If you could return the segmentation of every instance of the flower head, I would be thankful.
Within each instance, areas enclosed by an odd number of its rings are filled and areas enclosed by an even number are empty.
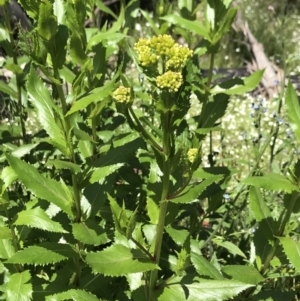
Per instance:
[[[198,149],[196,148],[193,148],[189,149],[189,150],[187,154],[188,160],[190,163],[194,163],[194,162],[197,157],[198,153]]]
[[[120,86],[114,91],[112,95],[116,102],[123,103],[129,103],[130,101],[130,88],[124,87],[125,86]]]
[[[156,64],[161,57],[164,65],[165,63],[166,70],[180,71],[185,66],[187,59],[191,56],[193,52],[188,48],[184,46],[177,44],[171,36],[166,34],[162,35],[155,36],[149,39],[141,38],[136,44],[135,42],[134,48],[138,55],[138,60],[142,66],[148,66]]]
[[[157,77],[156,80],[157,86],[162,89],[166,88],[167,90],[168,88],[169,92],[177,92],[183,82],[183,79],[181,73],[178,72],[168,71],[162,75]]]

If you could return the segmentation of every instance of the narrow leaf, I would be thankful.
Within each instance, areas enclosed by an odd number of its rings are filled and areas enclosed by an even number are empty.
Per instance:
[[[282,246],[287,257],[290,262],[295,268],[299,273],[300,271],[300,242],[298,241],[293,240],[292,238],[286,237],[280,237],[279,239]]]
[[[158,266],[152,261],[142,252],[139,250],[131,249],[119,244],[111,246],[100,252],[96,253],[89,253],[86,257],[86,261],[93,271],[99,273],[109,276],[121,276],[133,273],[144,272],[153,270],[158,269]]]
[[[16,254],[6,261],[7,263],[20,264],[28,264],[41,265],[57,263],[67,259],[68,257],[64,256],[57,252],[54,252],[43,247],[37,246],[31,246],[18,252]]]
[[[40,2],[39,11],[38,25],[37,28],[39,35],[48,41],[55,35],[57,28],[57,22],[56,17],[53,13],[53,9],[52,4],[47,0],[43,0],[45,1]]]
[[[56,205],[69,215],[73,217],[72,209],[73,201],[62,186],[61,184],[52,179],[47,178],[38,172],[36,168],[29,164],[19,159],[9,155],[7,155],[7,159],[10,165],[14,170],[18,176],[21,182],[32,192],[38,197],[46,200]]]
[[[242,79],[238,78],[235,78],[218,85],[211,89],[211,93],[213,94],[224,93],[230,95],[241,95],[252,90],[257,87],[261,80],[264,72],[264,70],[260,70],[255,72],[249,76]]]
[[[178,26],[182,28],[184,28],[204,38],[209,41],[211,40],[209,33],[209,30],[202,24],[201,24],[199,20],[193,21],[187,20],[177,15],[173,14],[160,18],[162,19]]]
[[[299,143],[300,141],[300,109],[298,96],[291,82],[289,82],[287,87],[285,99],[286,104],[287,108],[287,113],[290,124],[298,140]]]
[[[87,96],[84,96],[76,101],[72,106],[70,110],[67,112],[67,116],[85,108],[92,103],[96,103],[101,101],[103,100],[111,94],[114,86],[114,80],[106,84],[102,87],[96,88],[90,92]]]
[[[6,81],[0,81],[0,91],[10,96],[15,99],[17,99],[17,92],[10,87],[7,83],[4,82]]]
[[[81,242],[85,244],[96,245],[100,245],[105,243],[109,241],[105,232],[100,226],[91,221],[85,221],[87,222],[75,223],[77,224],[72,224],[72,232],[75,238],[76,239]]]
[[[212,240],[214,241],[213,242],[218,245],[222,247],[227,249],[230,253],[234,255],[238,255],[244,258],[246,258],[246,255],[234,244],[228,241],[221,241],[220,239],[216,238]]]
[[[209,281],[204,281],[200,283],[186,284],[182,283],[178,283],[167,286],[159,297],[158,301],[180,300],[195,301],[213,301],[226,300],[232,298],[248,288],[252,286],[241,282],[230,280],[211,280]]]
[[[299,188],[295,185],[286,177],[282,175],[273,173],[269,173],[269,174],[262,176],[256,176],[247,178],[241,182],[245,184],[252,185],[256,187],[263,188],[267,190],[280,191],[284,191],[288,193],[290,193],[293,191],[299,191]]]
[[[262,231],[263,231],[267,238],[269,238],[273,237],[275,228],[274,222],[270,211],[263,198],[259,189],[260,188],[252,187],[250,189],[250,203],[249,201],[250,208],[257,222],[260,222],[262,227],[263,227]]]
[[[91,176],[90,183],[101,182],[108,176],[113,173],[125,164],[121,163],[118,163],[116,164],[110,165],[102,167],[97,168],[92,174]]]
[[[13,223],[16,225],[24,225],[35,228],[48,231],[51,232],[63,233],[67,233],[58,222],[52,221],[49,217],[45,212],[45,211],[40,208],[37,207],[37,208],[25,210],[18,213],[18,217],[16,221]]]
[[[219,280],[224,279],[224,278],[220,272],[215,268],[213,264],[208,261],[207,259],[200,255],[193,252],[191,254],[191,260],[198,274],[201,275],[211,277],[209,278]]]
[[[37,116],[41,124],[48,134],[53,142],[53,144],[59,148],[65,155],[67,151],[66,139],[63,130],[59,126],[57,122],[57,118],[54,113],[55,109],[55,105],[51,98],[49,91],[43,84],[41,80],[38,76],[35,70],[32,67],[28,76],[27,85],[27,92],[30,99],[37,111]]]
[[[230,265],[222,268],[222,272],[228,276],[232,277],[235,280],[241,281],[241,282],[249,284],[257,285],[265,280],[262,276],[257,269],[252,266],[238,265]]]
[[[210,177],[197,184],[193,184],[193,186],[184,191],[183,192],[180,196],[173,199],[169,200],[176,203],[189,203],[195,201],[200,194],[211,184],[219,182],[225,176],[223,175],[210,175]]]

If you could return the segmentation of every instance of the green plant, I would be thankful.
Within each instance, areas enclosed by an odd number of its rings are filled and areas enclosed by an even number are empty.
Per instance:
[[[26,65],[21,72],[15,72],[16,81],[1,85],[0,90],[17,102],[20,117],[17,121],[17,130],[23,130],[27,115],[39,122],[40,128],[31,134],[25,132],[21,137],[10,131],[0,138],[12,142],[1,145],[3,167],[0,178],[0,275],[4,281],[0,288],[2,300],[140,300],[226,300],[230,298],[264,300],[258,293],[272,276],[269,270],[281,244],[295,268],[299,269],[295,256],[298,245],[287,237],[294,226],[288,222],[298,197],[297,166],[292,180],[274,174],[257,178],[257,166],[253,167],[248,177],[231,197],[224,196],[235,170],[216,165],[212,159],[205,168],[203,145],[205,138],[213,132],[222,130],[220,122],[226,111],[231,95],[242,95],[256,87],[262,77],[262,70],[246,78],[226,81],[219,85],[213,85],[212,81],[215,56],[219,50],[220,41],[234,20],[236,9],[230,7],[231,1],[207,1],[203,23],[194,19],[191,6],[181,4],[181,12],[185,12],[189,18],[173,14],[163,16],[159,21],[171,25],[191,42],[195,37],[202,41],[193,50],[176,42],[171,36],[161,32],[149,38],[142,38],[134,43],[126,36],[132,22],[124,17],[129,16],[135,1],[121,7],[120,14],[110,28],[84,28],[85,16],[93,13],[94,1],[44,1],[39,3],[33,1],[20,1],[34,22],[31,32],[20,32],[20,49]],[[293,196],[281,213],[280,222],[273,220],[258,188],[250,188],[250,205],[259,227],[255,235],[264,235],[269,241],[258,241],[250,234],[240,237],[235,233],[234,213],[247,207],[248,184],[261,186],[271,180],[275,183],[264,187],[285,190]],[[204,79],[199,71],[199,58],[204,52],[209,56],[209,75]],[[287,98],[295,112],[289,114],[292,121],[299,124],[294,91],[289,86]],[[201,105],[191,120],[187,119],[192,94]],[[140,78],[132,79],[128,74],[132,60]],[[205,228],[205,218],[217,219],[211,228]],[[11,54],[17,67],[20,59],[15,50]],[[15,48],[13,37],[9,36],[5,43]],[[245,247],[236,245],[238,239],[245,242]]]

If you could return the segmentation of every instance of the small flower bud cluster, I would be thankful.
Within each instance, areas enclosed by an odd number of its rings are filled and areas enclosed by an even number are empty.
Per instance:
[[[147,66],[155,64],[161,56],[166,67],[166,70],[181,71],[185,64],[188,58],[192,55],[193,51],[186,47],[175,43],[174,39],[169,35],[158,35],[160,36],[155,36],[150,39],[146,39],[142,38],[136,44],[135,42],[134,48],[138,55],[138,60],[142,66]]]
[[[178,72],[168,71],[162,75],[157,77],[156,80],[157,86],[162,89],[165,88],[169,90],[169,92],[177,92],[183,82],[183,79],[181,73]]]
[[[136,43],[135,44],[134,49],[135,49],[138,55],[138,59],[141,65],[145,67],[146,66],[152,65],[156,63],[159,59],[159,56],[155,53],[151,47],[150,42],[152,40],[142,38]]]
[[[197,157],[198,153],[198,149],[196,148],[191,148],[188,152],[187,154],[188,160],[190,163],[194,163],[194,162]]]
[[[170,51],[170,58],[166,63],[166,67],[167,69],[176,70],[181,70],[185,65],[185,64],[189,57],[191,57],[192,53],[193,53],[192,50],[188,49],[188,48],[181,45],[175,44],[174,45]]]
[[[114,91],[112,95],[116,102],[123,103],[129,103],[130,101],[130,88],[124,87],[125,86],[120,86]]]

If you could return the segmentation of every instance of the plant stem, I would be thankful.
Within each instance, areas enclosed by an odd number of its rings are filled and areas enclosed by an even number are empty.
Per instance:
[[[167,213],[168,203],[168,197],[170,182],[170,171],[171,167],[170,165],[171,159],[170,154],[172,154],[172,147],[175,147],[171,143],[172,139],[170,139],[172,134],[169,129],[170,129],[170,121],[172,117],[170,112],[168,112],[163,115],[163,148],[165,157],[164,158],[163,167],[162,190],[160,204],[159,215],[156,233],[155,243],[154,250],[154,257],[155,261],[159,266],[163,238],[165,222],[165,218]],[[155,271],[151,271],[150,278],[149,290],[149,294],[148,301],[155,301],[154,292],[156,286],[158,275],[158,270],[153,270]]]
[[[22,134],[23,144],[27,144],[27,140],[26,129],[24,121],[24,114],[22,102],[22,97],[21,84],[20,77],[18,73],[15,74],[16,78],[17,94],[17,99],[19,112],[21,128]],[[18,66],[17,49],[14,39],[10,22],[9,13],[7,7],[8,3],[4,5],[4,13],[6,26],[9,32],[10,42],[12,50],[13,48],[12,54],[13,62],[15,66]]]
[[[78,183],[76,175],[73,171],[72,173],[72,183],[74,195],[76,213],[76,217],[75,222],[80,222],[81,218],[81,214],[80,193],[78,187]],[[55,84],[61,103],[62,107],[63,115],[65,116],[67,112],[67,106],[65,97],[62,85],[58,84]],[[68,116],[63,118],[65,119],[65,133],[67,138],[69,136],[71,127],[69,118]],[[59,71],[56,65],[55,60],[56,59],[52,59],[54,73],[54,77],[58,80],[60,81]],[[69,158],[71,162],[76,163],[75,155],[74,152],[73,147],[74,146],[70,145],[69,146],[71,150],[70,158]]]
[[[145,129],[142,125],[131,107],[128,108],[130,109],[128,109],[136,124],[135,127],[136,130],[149,141],[154,148],[161,152],[164,150],[161,147],[152,135],[148,132]],[[127,117],[130,118],[130,116],[128,113]],[[130,123],[133,124],[134,126],[134,123]]]

